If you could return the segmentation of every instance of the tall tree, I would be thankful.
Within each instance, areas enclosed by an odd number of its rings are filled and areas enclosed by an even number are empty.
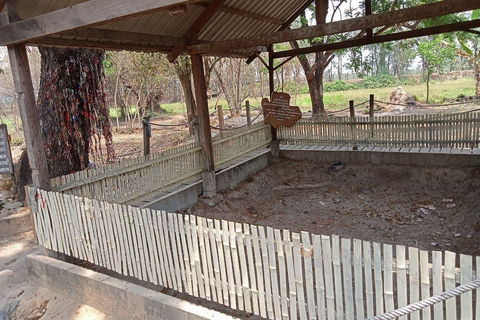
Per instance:
[[[189,56],[185,55],[181,55],[174,61],[174,68],[182,87],[187,111],[187,117],[189,124],[189,131],[192,136],[194,133],[194,129],[192,123],[193,120],[196,116],[196,104],[193,91],[192,84],[192,73],[191,60]]]
[[[47,159],[51,176],[56,176],[82,170],[88,166],[91,154],[96,162],[113,162],[114,154],[109,114],[105,97],[103,63],[104,51],[78,49],[40,48],[41,56],[41,78],[38,99],[41,126],[44,136]]]

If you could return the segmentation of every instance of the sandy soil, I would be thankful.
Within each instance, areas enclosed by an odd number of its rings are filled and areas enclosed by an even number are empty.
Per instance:
[[[294,231],[306,230],[316,234],[335,234],[345,237],[374,241],[390,244],[401,244],[431,250],[446,250],[480,256],[480,201],[477,190],[480,186],[480,168],[424,168],[420,167],[383,165],[379,166],[346,164],[345,168],[337,172],[328,173],[329,164],[306,161],[296,161],[283,158],[256,174],[233,190],[224,193],[224,200],[212,208],[199,201],[189,212],[197,215],[255,224]]]

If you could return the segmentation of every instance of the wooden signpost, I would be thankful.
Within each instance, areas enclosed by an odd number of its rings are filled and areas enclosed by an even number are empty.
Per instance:
[[[275,128],[282,126],[290,127],[294,125],[298,120],[302,118],[302,114],[298,106],[290,106],[290,95],[286,93],[277,92],[273,92],[271,97],[271,101],[267,98],[262,99],[262,108],[266,115],[265,119],[265,123],[270,125]]]

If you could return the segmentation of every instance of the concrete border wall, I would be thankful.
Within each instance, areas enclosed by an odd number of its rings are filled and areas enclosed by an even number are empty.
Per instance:
[[[327,163],[335,162],[340,160],[349,164],[371,164],[378,165],[382,164],[403,165],[430,166],[436,166],[447,167],[452,166],[456,167],[461,166],[461,167],[480,166],[480,155],[468,154],[440,153],[404,152],[376,151],[353,151],[311,150],[281,150],[280,153],[284,157],[296,160],[309,160]]]
[[[215,319],[238,319],[231,316],[155,291],[90,270],[45,256],[35,255],[30,255],[25,258],[29,272],[39,284],[63,295],[69,296],[77,300],[119,320],[143,319],[168,320],[179,319],[192,320]]]

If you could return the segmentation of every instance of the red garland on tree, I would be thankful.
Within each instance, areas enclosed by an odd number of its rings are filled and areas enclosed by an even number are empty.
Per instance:
[[[103,68],[104,52],[96,50],[52,48],[39,48],[42,57],[41,70],[41,79],[38,100],[41,127],[44,136],[45,148],[51,176],[58,176],[85,169],[90,163],[90,155],[95,163],[111,163],[115,159],[109,114],[105,96],[105,85]],[[102,144],[102,135],[105,140]],[[103,143],[106,149],[102,148]]]

